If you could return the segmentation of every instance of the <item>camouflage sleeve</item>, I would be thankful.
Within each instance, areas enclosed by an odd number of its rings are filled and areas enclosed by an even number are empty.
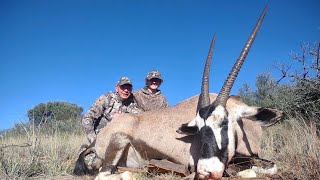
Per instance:
[[[110,122],[112,119],[111,111],[112,111],[114,103],[115,103],[114,98],[112,92],[108,93],[107,96],[106,100],[105,100],[103,105],[104,109],[104,113],[103,115],[107,120],[108,121]]]
[[[139,90],[138,90],[134,92],[133,91],[134,101],[137,107],[143,111],[145,111],[145,109],[142,102],[143,101],[142,98],[142,94],[141,96],[142,92],[140,88]]]
[[[138,106],[137,103],[133,102],[127,107],[127,110],[129,113],[138,114],[144,111],[143,110],[143,109]]]
[[[99,97],[89,109],[85,115],[82,120],[82,123],[84,127],[86,134],[94,133],[94,124],[97,119],[103,114],[104,108],[104,104],[108,96],[109,95],[105,94]]]
[[[169,107],[168,101],[167,100],[165,96],[163,96],[163,106],[164,108]]]
[[[138,114],[142,112],[144,112],[143,108],[137,104],[137,100],[135,96],[135,95],[137,91],[133,93],[132,94],[132,99],[129,101],[131,101],[127,108],[127,110],[129,113]]]

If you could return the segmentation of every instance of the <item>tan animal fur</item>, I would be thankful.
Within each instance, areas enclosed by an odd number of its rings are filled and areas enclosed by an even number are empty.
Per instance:
[[[105,152],[114,134],[122,133],[128,135],[121,140],[130,146],[134,146],[136,150],[143,159],[135,160],[137,162],[141,162],[141,166],[145,165],[145,160],[152,159],[167,159],[173,162],[188,166],[190,157],[197,160],[196,153],[192,154],[192,149],[190,154],[191,143],[194,143],[194,136],[186,136],[176,133],[176,131],[181,125],[190,121],[195,116],[198,96],[194,96],[172,107],[170,107],[156,111],[145,112],[137,116],[130,114],[125,114],[114,120],[105,127],[98,135],[95,147],[97,155],[104,160],[106,154],[111,152]],[[254,155],[258,156],[260,151],[260,140],[262,133],[262,129],[259,124],[249,119],[244,118],[236,125],[237,143],[236,152],[240,154],[250,156]],[[240,101],[236,98],[231,97],[227,102],[227,110],[230,112],[241,109],[248,110],[252,112],[257,110],[259,107],[251,107]],[[272,120],[275,124],[281,117],[283,113],[279,112],[277,116]],[[210,94],[211,100],[212,101],[216,98],[217,94]],[[131,157],[129,157],[127,163],[130,164]],[[129,136],[133,138],[132,140],[128,140]],[[147,148],[145,146],[152,147],[152,149]],[[138,165],[130,167],[140,167]],[[153,151],[154,149],[158,151]]]

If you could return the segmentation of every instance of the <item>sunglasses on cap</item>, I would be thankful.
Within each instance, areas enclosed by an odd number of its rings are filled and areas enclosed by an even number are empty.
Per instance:
[[[161,80],[157,78],[153,78],[148,81],[154,82],[161,83]]]
[[[121,87],[119,88],[124,89],[132,89],[132,85],[130,84],[124,84],[119,86]]]

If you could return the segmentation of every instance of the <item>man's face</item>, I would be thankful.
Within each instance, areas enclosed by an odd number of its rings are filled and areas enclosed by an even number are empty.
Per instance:
[[[161,83],[161,80],[157,78],[153,78],[149,80],[147,80],[147,84],[150,89],[154,90],[158,89]]]
[[[123,84],[125,85],[117,85],[116,87],[116,91],[123,100],[124,100],[128,99],[131,94],[132,90],[132,85],[128,84]]]

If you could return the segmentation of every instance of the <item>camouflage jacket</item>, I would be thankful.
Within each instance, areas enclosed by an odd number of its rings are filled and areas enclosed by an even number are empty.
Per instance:
[[[164,108],[169,106],[166,98],[161,92],[159,89],[155,94],[149,92],[147,87],[144,87],[134,92],[133,94],[137,104],[140,107],[145,111],[147,111]]]
[[[131,93],[131,95],[127,100],[123,101],[121,99],[117,93],[113,92],[109,92],[100,96],[95,102],[89,109],[85,115],[82,120],[82,123],[84,127],[86,133],[91,135],[97,134],[101,128],[105,126],[106,124],[112,120],[112,116],[116,113],[131,113],[136,114],[144,111],[137,106],[137,105],[134,101],[133,95]],[[88,139],[92,139],[88,137]]]

